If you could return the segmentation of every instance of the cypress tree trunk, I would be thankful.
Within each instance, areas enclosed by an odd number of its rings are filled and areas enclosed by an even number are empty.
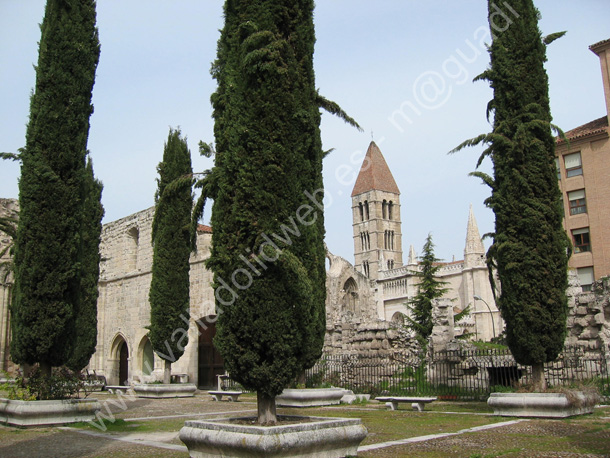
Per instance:
[[[261,426],[268,426],[275,425],[277,421],[276,405],[275,396],[268,396],[260,392],[257,395],[257,405],[258,421]]]
[[[163,383],[166,384],[170,384],[171,382],[171,367],[172,363],[168,360],[164,360],[164,370]]]
[[[83,233],[87,225],[84,207],[87,185],[86,158],[90,116],[92,112],[91,97],[100,50],[96,25],[95,1],[91,0],[48,0],[42,25],[35,87],[31,100],[29,121],[26,134],[26,145],[20,156],[22,163],[19,191],[20,214],[15,245],[15,292],[11,312],[12,339],[11,355],[14,362],[32,364],[39,363],[46,373],[51,367],[66,364],[75,353],[76,324],[81,313],[96,314],[90,305],[83,307],[83,277],[90,275],[79,267],[84,266]],[[90,343],[96,330],[87,329]],[[79,360],[87,359],[88,350],[81,354]],[[86,326],[94,326],[94,319],[88,319]]]
[[[532,364],[532,387],[534,391],[539,392],[543,392],[547,390],[547,385],[544,373],[544,363],[538,363],[536,364]]]

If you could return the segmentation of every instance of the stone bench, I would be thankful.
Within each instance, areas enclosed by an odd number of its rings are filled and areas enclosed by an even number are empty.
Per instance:
[[[185,384],[189,382],[189,375],[185,373],[179,373],[175,374],[171,374],[171,383],[178,383]]]
[[[128,386],[119,386],[105,385],[105,390],[109,392],[111,394],[118,394],[116,393],[121,392],[125,393],[132,387]]]
[[[223,396],[228,396],[230,401],[237,401],[239,396],[243,393],[240,391],[224,391],[219,390],[215,391],[208,391],[208,393],[212,396],[215,401],[221,401]]]
[[[389,406],[391,410],[398,410],[398,404],[402,402],[408,402],[412,403],[412,410],[423,411],[426,403],[429,403],[437,400],[437,397],[407,397],[387,396],[382,397],[376,397],[375,399],[381,402],[385,402]]]

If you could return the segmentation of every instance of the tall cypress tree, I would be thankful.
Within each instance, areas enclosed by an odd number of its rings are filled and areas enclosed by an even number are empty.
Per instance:
[[[88,363],[95,350],[97,342],[97,309],[99,270],[101,258],[99,250],[102,228],[102,221],[104,210],[101,201],[103,186],[101,182],[95,178],[91,158],[87,162],[83,199],[83,222],[81,234],[81,279],[80,298],[75,309],[75,342],[73,354],[67,364],[72,369],[78,371],[84,368]]]
[[[322,154],[319,127],[319,97],[315,89],[313,66],[313,1],[268,0],[257,2],[239,0],[225,2],[225,23],[218,46],[218,58],[212,70],[219,86],[213,97],[216,145],[212,220],[213,232],[212,254],[208,264],[214,272],[218,315],[218,331],[215,342],[225,360],[225,366],[233,378],[258,394],[259,423],[275,423],[275,397],[321,355],[325,324],[325,281],[322,206]]]
[[[494,241],[488,254],[491,263],[497,270],[501,286],[501,292],[497,302],[506,326],[507,343],[518,363],[532,366],[534,384],[538,390],[546,388],[543,371],[544,363],[555,360],[563,348],[566,333],[567,305],[566,295],[569,242],[562,226],[563,211],[555,167],[554,141],[548,93],[548,80],[544,65],[546,58],[546,45],[563,34],[553,34],[543,39],[538,27],[539,13],[531,0],[511,0],[504,3],[508,20],[499,25],[497,8],[493,1],[489,1],[489,21],[493,39],[490,49],[491,67],[480,77],[489,80],[494,95],[488,110],[494,111],[493,132],[466,142],[462,146],[485,143],[489,145],[479,160],[479,165],[484,157],[490,157],[493,164],[493,178],[477,172],[492,188],[492,194],[487,202],[496,216]]]
[[[93,111],[91,97],[100,50],[96,22],[95,0],[48,0],[42,25],[35,88],[31,98],[30,117],[26,133],[26,145],[20,156],[22,163],[19,187],[20,214],[15,245],[15,293],[11,311],[12,334],[11,355],[16,363],[40,363],[43,373],[50,374],[51,367],[65,364],[74,352],[76,317],[81,309],[84,248],[82,234],[87,224],[84,219],[87,182],[86,162],[90,115]]]
[[[152,231],[153,255],[152,277],[149,295],[151,310],[151,320],[149,338],[154,351],[165,361],[164,376],[164,383],[170,383],[171,371],[171,364],[181,357],[188,342],[188,329],[184,330],[184,322],[189,320],[190,283],[189,278],[191,245],[190,240],[190,217],[193,204],[191,155],[186,140],[181,137],[180,129],[170,130],[164,149],[163,159],[157,168],[159,176],[157,193],[155,197],[156,205]]]

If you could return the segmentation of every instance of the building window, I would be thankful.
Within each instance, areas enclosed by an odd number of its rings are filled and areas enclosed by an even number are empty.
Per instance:
[[[368,261],[364,261],[363,264],[363,272],[366,277],[369,277],[370,272],[369,267],[369,263]]]
[[[392,270],[394,267],[394,260],[388,260],[387,263],[387,268],[388,270]]]
[[[566,170],[566,174],[567,178],[568,178],[584,174],[583,173],[581,157],[580,152],[569,154],[564,156],[564,162]]]
[[[368,220],[370,219],[369,212],[369,205],[368,201],[365,201],[364,204],[364,216],[366,220]]]
[[[391,200],[388,204],[388,219],[391,220],[393,219],[393,203]]]
[[[386,219],[387,217],[387,201],[385,200],[383,200],[382,205],[382,219]]]
[[[572,231],[574,247],[574,252],[577,253],[587,252],[591,251],[589,228],[583,228],[577,229]]]
[[[591,291],[592,287],[592,284],[594,280],[594,272],[593,267],[586,267],[582,268],[577,268],[577,274],[579,278],[583,291]]]
[[[370,250],[370,237],[368,232],[361,232],[360,235],[362,250],[363,251]]]
[[[576,191],[568,192],[568,196],[570,211],[570,215],[576,215],[588,212],[587,211],[585,195],[585,190],[581,189]]]
[[[360,221],[364,221],[364,214],[363,205],[360,201],[359,206]]]
[[[139,231],[137,227],[131,227],[127,232],[127,246],[126,255],[127,253],[126,266],[128,273],[137,269],[137,263],[139,243]]]
[[[392,231],[386,230],[384,234],[384,248],[388,250],[394,250],[394,231]]]

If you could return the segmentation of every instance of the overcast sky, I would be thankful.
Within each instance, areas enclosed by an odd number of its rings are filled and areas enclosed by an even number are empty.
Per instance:
[[[315,13],[317,39],[315,57],[316,85],[324,96],[337,102],[364,127],[361,133],[325,113],[322,118],[323,147],[336,149],[325,161],[327,245],[332,252],[354,262],[350,195],[358,169],[372,137],[379,145],[400,189],[403,243],[405,259],[411,244],[419,255],[427,234],[432,233],[437,256],[447,261],[462,259],[469,205],[473,205],[481,234],[493,231],[493,213],[482,204],[490,190],[467,174],[473,170],[482,148],[474,148],[451,156],[446,153],[466,139],[491,130],[484,113],[492,92],[486,83],[471,80],[488,66],[489,58],[484,45],[490,41],[486,1],[476,0],[318,0]],[[94,109],[88,145],[97,177],[104,182],[105,222],[113,221],[153,205],[156,173],[169,127],[179,127],[188,138],[196,172],[212,167],[212,161],[198,156],[198,140],[213,141],[210,97],[216,86],[209,72],[222,22],[222,0],[98,0],[97,8],[101,50],[93,96]],[[567,29],[567,35],[549,46],[547,67],[554,121],[565,131],[606,115],[599,60],[587,47],[610,37],[610,2],[606,0],[538,0],[543,35]],[[34,84],[39,40],[45,0],[0,0],[0,151],[15,151],[24,145],[30,94]],[[17,197],[18,165],[6,161],[0,162],[0,197]],[[510,19],[511,11],[499,0],[497,9]]]

